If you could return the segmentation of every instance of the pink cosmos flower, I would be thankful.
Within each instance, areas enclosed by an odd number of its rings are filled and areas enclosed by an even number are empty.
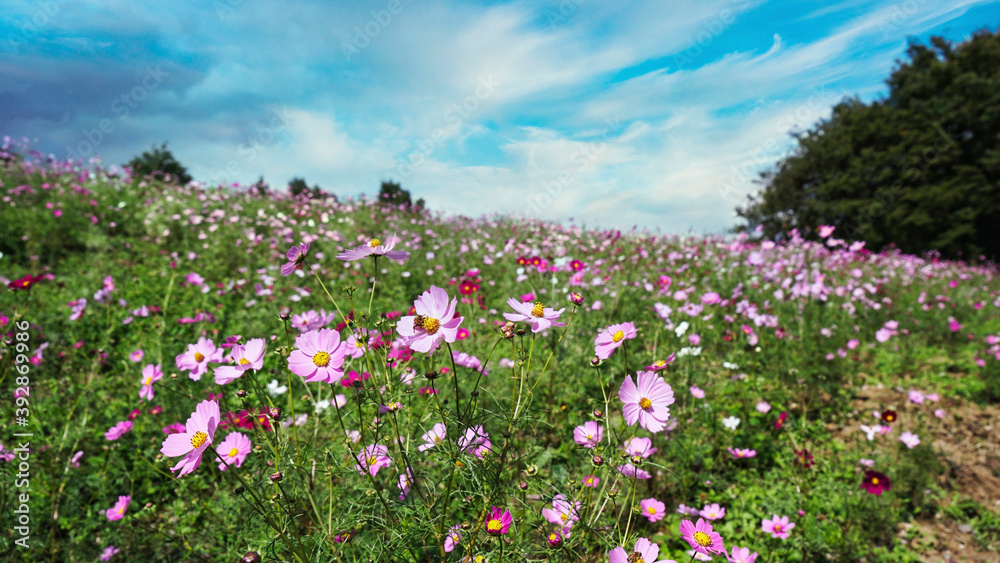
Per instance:
[[[585,475],[582,481],[584,487],[589,487],[596,488],[600,481],[599,477],[592,475]]]
[[[583,425],[577,426],[574,430],[574,439],[577,444],[589,448],[595,448],[601,441],[603,434],[603,426],[595,421],[586,421]]]
[[[670,415],[668,406],[674,403],[674,397],[672,389],[664,380],[653,372],[639,371],[637,375],[638,384],[634,383],[631,375],[628,375],[619,390],[619,398],[624,403],[622,411],[625,419],[630,426],[639,423],[642,428],[654,433],[662,431],[666,426],[666,422]]]
[[[215,450],[224,461],[219,463],[218,467],[220,471],[224,471],[230,466],[240,467],[252,449],[252,445],[250,439],[240,432],[231,432],[226,437],[218,446]]]
[[[484,526],[485,531],[490,535],[497,536],[507,534],[512,523],[512,515],[505,507],[502,511],[499,507],[493,506],[490,517],[486,519]]]
[[[139,393],[140,398],[151,400],[154,398],[154,391],[153,384],[161,379],[164,375],[160,365],[149,364],[144,367],[142,371],[142,376],[141,380],[142,386]]]
[[[903,432],[900,436],[900,440],[910,449],[912,449],[921,443],[919,438],[917,435],[907,431],[908,432]]]
[[[790,530],[795,527],[795,523],[789,522],[789,518],[786,516],[779,516],[775,514],[772,519],[762,519],[762,528],[765,533],[771,533],[773,538],[786,539],[789,537]]]
[[[102,553],[99,557],[100,561],[110,561],[113,557],[115,555],[121,551],[113,545],[108,545],[110,546],[105,547]]]
[[[657,371],[668,368],[669,364],[675,361],[676,357],[675,353],[671,353],[669,357],[665,360],[658,360],[654,361],[651,365],[645,367],[650,371]]]
[[[705,396],[705,392],[697,386],[691,386],[689,390],[692,396],[698,399],[703,399]]]
[[[908,399],[912,402],[919,405],[923,404],[925,400],[925,396],[921,391],[917,390],[910,390],[908,393]]]
[[[636,456],[646,459],[658,450],[658,448],[652,447],[652,440],[645,437],[633,437],[627,440],[623,446],[624,451],[631,457]]]
[[[84,454],[83,450],[82,450],[76,452],[69,461],[71,467],[76,468],[80,467],[79,459],[80,460]]]
[[[194,344],[188,344],[187,351],[175,357],[175,363],[178,369],[184,371],[190,371],[189,376],[192,380],[199,381],[202,375],[206,373],[208,369],[208,363],[221,363],[223,360],[223,349],[217,348],[212,340],[202,337]]]
[[[549,522],[562,526],[562,532],[568,537],[574,522],[580,519],[578,511],[581,509],[581,502],[575,501],[571,504],[569,500],[562,494],[557,494],[552,500],[553,508],[542,508],[542,516]]]
[[[346,250],[337,256],[337,258],[346,261],[360,260],[369,256],[385,256],[390,259],[395,260],[405,260],[409,257],[409,253],[404,251],[396,251],[392,250],[400,240],[395,234],[391,237],[389,237],[384,245],[377,238],[370,239],[368,243],[349,250]]]
[[[389,467],[392,461],[388,454],[388,450],[385,445],[376,444],[367,446],[358,456],[357,463],[355,469],[362,474],[368,472],[374,477],[382,467]]]
[[[715,503],[709,505],[705,505],[699,513],[700,516],[708,520],[717,520],[723,518],[726,512],[725,508]]]
[[[764,401],[760,401],[756,406],[756,410],[761,413],[764,414],[768,413],[772,407],[768,403]]]
[[[454,550],[455,546],[460,543],[462,539],[461,526],[459,525],[455,525],[448,529],[444,544],[444,549],[447,554]]]
[[[634,478],[640,480],[650,479],[652,476],[649,472],[637,467],[631,463],[627,463],[616,467],[616,470],[624,476]]]
[[[467,429],[464,434],[458,441],[458,447],[467,453],[472,453],[476,458],[481,458],[485,452],[491,450],[491,444],[488,433],[483,428],[481,424]]]
[[[309,243],[303,243],[298,246],[293,246],[286,252],[287,263],[281,266],[281,272],[284,276],[288,276],[297,269],[300,265],[304,263],[306,256],[310,246]]]
[[[119,496],[118,501],[114,507],[106,510],[106,516],[109,521],[114,521],[121,520],[124,516],[124,514],[127,510],[131,500],[130,495],[126,495],[122,496]]]
[[[640,504],[641,514],[646,517],[651,522],[656,522],[662,519],[665,515],[665,504],[654,498],[648,498],[641,501]]]
[[[134,423],[130,421],[121,421],[109,429],[105,434],[106,439],[110,441],[117,440],[126,433],[133,427]]]
[[[637,334],[637,330],[632,322],[624,322],[626,323],[615,324],[607,327],[601,331],[594,341],[595,347],[595,354],[598,358],[603,360],[608,358],[617,348],[623,345],[625,340],[635,338]]]
[[[218,402],[205,400],[198,404],[195,411],[185,423],[185,431],[167,436],[162,445],[160,452],[167,457],[183,457],[175,466],[170,468],[170,472],[179,471],[177,477],[179,478],[194,471],[200,465],[204,451],[212,445],[215,432],[221,420]]]
[[[680,525],[681,539],[687,541],[694,551],[701,554],[710,556],[716,554],[724,553],[723,541],[719,533],[713,531],[713,526],[700,517],[695,525],[690,520],[683,520]]]
[[[561,309],[557,311],[551,308],[545,308],[540,301],[534,303],[526,302],[521,302],[514,298],[509,298],[507,302],[509,306],[515,310],[515,313],[504,313],[504,317],[509,321],[514,322],[520,322],[525,321],[531,323],[531,329],[533,333],[538,333],[551,327],[562,327],[566,324],[557,320],[565,308]]]
[[[252,339],[245,345],[234,345],[231,349],[227,360],[234,365],[219,366],[214,369],[215,380],[216,384],[223,385],[230,383],[242,376],[244,372],[250,369],[259,370],[263,367],[265,351],[265,342],[263,338]]]
[[[735,458],[752,458],[756,456],[756,451],[751,449],[740,449],[731,447],[726,450]]]
[[[135,351],[131,353],[129,357],[132,362],[137,363],[143,359],[144,355],[144,351],[140,349]]]
[[[646,563],[677,563],[672,560],[657,560],[660,549],[658,545],[652,543],[647,539],[641,537],[637,539],[631,552],[627,552],[624,547],[620,546],[609,552],[609,563],[633,563],[638,561],[642,561]]]
[[[185,425],[180,423],[174,423],[167,426],[162,429],[163,432],[168,435],[173,434],[182,433],[186,431]]]
[[[296,337],[295,341],[297,349],[292,351],[288,358],[288,368],[297,375],[304,378],[304,382],[323,382],[332,384],[338,382],[344,375],[342,368],[348,350],[346,342],[341,342],[339,332],[325,328],[307,332]]]
[[[455,316],[457,298],[450,301],[446,290],[432,286],[414,302],[416,316],[403,316],[397,323],[396,331],[404,338],[404,344],[414,351],[429,353],[438,340],[443,338],[448,344],[456,341],[458,328],[464,318]]]
[[[425,443],[418,446],[418,451],[425,451],[435,447],[441,443],[446,437],[446,425],[443,423],[436,423],[431,430],[423,434],[422,437]]]
[[[835,226],[819,226],[818,233],[821,238],[826,238],[831,236],[835,229]]]
[[[733,546],[731,554],[728,558],[731,563],[755,563],[758,556],[757,552],[751,553],[749,548],[743,547],[737,547]]]

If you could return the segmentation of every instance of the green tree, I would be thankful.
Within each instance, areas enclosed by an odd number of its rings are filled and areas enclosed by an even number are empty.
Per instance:
[[[185,184],[192,180],[185,167],[178,162],[167,147],[167,141],[159,147],[153,145],[150,151],[143,152],[140,156],[135,157],[127,164],[131,168],[134,177],[139,178],[147,176],[151,176],[163,179],[168,177],[172,180],[176,180],[179,184]]]
[[[746,222],[736,230],[751,231],[760,225],[766,238],[778,238],[794,227],[806,237],[815,237],[818,225],[836,226],[835,237],[867,241],[869,248],[878,249],[893,243],[906,252],[937,250],[946,255],[974,257],[984,252],[995,258],[1000,250],[1000,36],[983,30],[957,47],[939,36],[931,39],[930,46],[912,42],[907,50],[908,62],[900,62],[888,80],[888,97],[868,104],[849,98],[834,106],[831,117],[796,137],[798,147],[771,170],[762,173],[759,182],[763,188],[736,212]]]
[[[414,207],[422,209],[424,206],[424,201],[421,197],[415,204],[412,201],[410,191],[403,189],[399,183],[391,181],[382,181],[378,197],[380,202],[395,205],[404,205],[407,207]]]
[[[290,194],[297,197],[303,194],[307,195],[313,199],[324,199],[332,196],[332,194],[325,192],[317,185],[315,185],[311,188],[308,187],[308,183],[302,178],[297,177],[290,181],[288,189]],[[333,196],[335,201],[337,196]]]

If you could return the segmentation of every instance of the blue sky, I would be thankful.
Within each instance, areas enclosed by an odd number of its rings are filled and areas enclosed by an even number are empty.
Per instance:
[[[756,189],[751,180],[792,148],[788,132],[808,128],[847,95],[869,100],[885,95],[884,81],[905,52],[908,39],[941,35],[958,43],[979,29],[1000,27],[1000,1],[989,0],[725,0],[617,2],[574,0],[539,2],[372,0],[339,2],[239,0],[148,2],[129,0],[5,0],[0,22],[0,134],[37,139],[36,147],[61,158],[100,155],[106,164],[119,164],[164,139],[199,182],[251,182],[262,175],[275,187],[299,176],[337,194],[375,193],[381,180],[395,179],[434,210],[472,216],[504,212],[613,228],[644,227],[665,232],[721,232],[735,224],[734,208]]]

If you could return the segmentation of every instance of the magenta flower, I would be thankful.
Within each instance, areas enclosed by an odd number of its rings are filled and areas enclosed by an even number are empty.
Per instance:
[[[882,473],[871,470],[866,470],[864,479],[861,487],[867,491],[868,493],[876,496],[880,495],[885,491],[891,490],[891,483],[888,477]]]
[[[141,361],[144,357],[144,351],[140,349],[131,353],[129,357],[132,362],[137,363]]]
[[[790,530],[795,527],[795,523],[789,522],[789,518],[785,516],[780,517],[775,514],[772,519],[762,519],[762,528],[764,532],[772,534],[772,538],[788,539]]]
[[[360,260],[369,256],[385,256],[390,259],[395,260],[405,260],[409,257],[409,253],[404,251],[394,251],[393,249],[400,239],[395,235],[389,237],[384,245],[376,238],[370,239],[368,243],[349,250],[346,250],[337,256],[337,258],[346,261]]]
[[[653,448],[651,439],[644,437],[632,437],[625,442],[623,448],[629,457],[637,456],[646,459],[659,449],[654,447]]]
[[[484,528],[487,533],[494,536],[498,536],[507,534],[512,523],[512,515],[505,507],[502,511],[499,507],[493,506],[491,514],[484,524]]]
[[[672,560],[657,560],[660,549],[658,545],[652,543],[647,539],[641,537],[637,539],[631,552],[627,552],[624,547],[620,546],[609,552],[609,563],[635,563],[641,561],[648,563],[677,563]]]
[[[219,463],[218,467],[220,471],[225,471],[229,465],[240,468],[246,457],[252,451],[252,445],[250,439],[240,432],[230,432],[215,450],[224,461]]]
[[[758,556],[757,552],[751,553],[749,548],[743,547],[737,547],[733,546],[731,554],[728,558],[731,563],[755,563]]]
[[[720,519],[724,517],[726,512],[725,508],[715,503],[709,505],[705,505],[703,509],[699,513],[700,516],[711,521]]]
[[[375,444],[367,446],[358,456],[358,463],[355,468],[361,474],[368,472],[374,477],[382,467],[389,467],[392,461],[388,454],[388,450],[384,445]]]
[[[396,331],[403,337],[404,344],[414,351],[426,353],[430,352],[438,340],[443,338],[448,343],[455,342],[459,326],[464,318],[456,316],[457,298],[450,301],[446,291],[433,285],[425,292],[414,302],[416,316],[403,316],[397,323]]]
[[[637,334],[637,330],[632,322],[624,322],[626,323],[615,324],[607,327],[601,331],[594,341],[595,347],[595,355],[600,359],[606,359],[619,347],[623,345],[625,340],[634,338]]]
[[[683,520],[680,525],[681,539],[687,541],[694,551],[701,554],[710,556],[716,554],[726,553],[721,535],[713,531],[713,526],[700,517],[695,525],[690,520]]]
[[[756,451],[751,449],[742,449],[729,447],[727,450],[733,457],[738,459],[743,458],[752,458],[756,456]]]
[[[449,553],[454,550],[455,546],[459,544],[462,540],[461,525],[454,525],[448,530],[443,547],[446,553]]]
[[[910,449],[912,449],[921,443],[919,438],[917,435],[907,431],[908,432],[903,432],[900,436],[900,440]]]
[[[160,365],[149,364],[144,367],[142,371],[142,376],[141,380],[142,386],[139,393],[140,398],[151,400],[154,398],[154,391],[153,384],[163,378],[163,374]]]
[[[705,396],[705,392],[697,386],[691,386],[689,390],[692,396],[698,399],[703,399]]]
[[[595,448],[601,441],[603,434],[603,426],[595,421],[586,421],[583,425],[577,426],[574,430],[574,439],[577,444],[589,448]]]
[[[637,375],[638,384],[633,382],[631,375],[628,375],[619,390],[619,398],[624,403],[622,411],[626,421],[631,426],[638,422],[641,427],[653,433],[662,431],[666,426],[666,422],[670,415],[668,406],[674,403],[674,397],[672,389],[664,380],[653,372],[639,371]]]
[[[170,468],[171,472],[180,470],[177,476],[179,478],[194,471],[200,465],[203,453],[213,443],[214,435],[221,419],[218,402],[205,400],[198,404],[195,411],[185,423],[185,431],[167,436],[162,445],[160,452],[167,457],[183,457],[175,466]]]
[[[531,302],[521,302],[514,298],[509,298],[507,302],[509,306],[515,310],[515,313],[504,313],[504,317],[509,321],[514,322],[520,322],[525,321],[531,323],[531,329],[534,334],[545,330],[551,327],[563,327],[566,323],[558,322],[557,320],[565,308],[561,309],[557,311],[551,308],[545,308],[541,302],[529,303]]]
[[[288,276],[304,263],[308,251],[310,246],[309,243],[303,243],[298,246],[293,246],[286,252],[287,263],[281,266],[281,272],[284,276]]]
[[[198,381],[207,371],[209,362],[216,363],[221,363],[223,360],[223,349],[217,348],[212,340],[201,337],[196,344],[188,344],[187,351],[175,357],[175,363],[178,369],[184,371],[190,371],[189,376],[192,380]]]
[[[100,561],[110,561],[113,557],[115,555],[121,551],[113,545],[108,545],[110,546],[105,547],[102,553],[99,558]]]
[[[118,501],[114,507],[106,510],[106,516],[109,521],[114,521],[121,520],[124,516],[124,514],[127,510],[131,500],[130,495],[126,495],[122,496],[119,496]]]
[[[630,477],[640,480],[650,479],[652,476],[649,472],[637,467],[631,463],[627,463],[616,467],[616,470],[620,472],[623,476]]]
[[[491,446],[488,433],[483,428],[481,424],[467,429],[464,434],[458,441],[458,447],[467,453],[473,454],[476,458],[481,458],[484,452],[490,450]]]
[[[577,500],[572,503],[562,494],[557,494],[552,501],[553,508],[542,508],[542,516],[549,522],[562,526],[562,531],[568,538],[569,532],[575,521],[579,520],[579,511],[581,507],[581,503]]]
[[[662,519],[665,515],[665,504],[654,498],[648,498],[641,501],[640,504],[641,514],[647,518],[651,522],[656,522]]]
[[[110,441],[117,440],[126,433],[133,427],[134,423],[130,421],[121,421],[109,429],[105,434],[106,439]]]
[[[304,382],[314,382],[337,383],[344,375],[342,368],[348,350],[346,342],[341,341],[339,333],[334,330],[324,328],[318,330],[307,332],[296,337],[295,341],[297,349],[292,351],[288,358],[288,368],[297,375],[304,378]]]
[[[446,425],[443,423],[436,423],[431,430],[423,434],[422,437],[425,443],[418,446],[418,451],[425,451],[435,447],[441,443],[446,437]]]
[[[216,384],[223,385],[230,383],[242,376],[244,372],[250,369],[258,370],[262,369],[265,352],[265,342],[263,338],[252,339],[245,345],[234,345],[231,349],[227,360],[234,365],[219,366],[214,369],[215,380]]]
[[[654,361],[651,365],[645,367],[650,371],[658,371],[667,368],[676,358],[676,353],[671,353],[669,357],[665,360],[658,360]]]
[[[601,479],[599,477],[592,475],[586,475],[582,480],[583,486],[588,487],[596,488],[599,483]]]

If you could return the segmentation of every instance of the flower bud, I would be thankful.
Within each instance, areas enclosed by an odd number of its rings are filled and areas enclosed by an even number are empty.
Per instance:
[[[570,299],[572,303],[576,306],[582,305],[584,300],[582,295],[577,292],[571,292],[570,295]]]
[[[605,461],[603,457],[598,455],[596,455],[592,457],[592,464],[595,466],[601,466],[603,465]]]
[[[592,367],[598,367],[602,362],[597,356],[591,358],[590,363]]]
[[[524,481],[521,481],[519,484],[519,488],[522,490],[527,490],[528,486],[528,483]]]
[[[254,551],[249,551],[241,558],[240,563],[259,563],[262,561],[261,557],[259,553]]]
[[[277,483],[282,481],[283,479],[283,474],[280,472],[275,472],[269,476],[269,479],[273,482]]]
[[[557,548],[561,546],[563,542],[563,539],[560,533],[556,532],[553,532],[548,535],[547,540],[549,546],[553,548]]]
[[[270,409],[269,414],[272,420],[276,421],[280,421],[282,416],[281,409],[278,407],[274,407]]]
[[[617,497],[619,492],[617,488],[613,488],[607,492],[607,496],[612,499],[616,498]]]
[[[236,396],[240,398],[244,398],[247,396],[247,392],[245,390],[241,389],[236,392]]]
[[[604,414],[603,410],[597,409],[595,409],[592,414],[593,414],[593,417],[598,419],[602,418]]]
[[[533,476],[537,474],[538,470],[536,466],[532,464],[530,464],[525,468],[525,473],[529,476]]]

